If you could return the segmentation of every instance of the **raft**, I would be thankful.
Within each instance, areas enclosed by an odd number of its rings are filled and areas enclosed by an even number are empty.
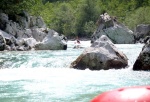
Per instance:
[[[97,96],[93,99],[92,98],[91,102],[150,102],[150,86],[135,86],[133,87],[126,87],[117,89],[110,91],[105,92]]]

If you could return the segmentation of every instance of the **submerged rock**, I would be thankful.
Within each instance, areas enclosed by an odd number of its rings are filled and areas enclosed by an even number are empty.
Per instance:
[[[98,27],[97,29],[91,37],[91,42],[93,42],[103,35],[105,35],[109,37],[112,41],[113,43],[120,44],[131,44],[135,43],[135,41],[134,36],[132,31],[127,28],[127,27],[122,24],[119,23],[115,17],[110,17],[107,13],[103,13],[105,14],[100,15],[99,19],[97,23],[98,23]]]
[[[142,49],[142,50],[140,54],[135,62],[133,66],[133,70],[150,70],[150,38],[145,45]]]
[[[110,40],[107,36],[103,35],[91,45],[91,47],[86,48],[82,54],[74,61],[72,62],[70,67],[77,69],[79,69],[83,70],[87,68],[89,68],[91,70],[99,70],[103,69],[105,70],[114,68],[117,69],[126,67],[128,64],[128,60],[126,56],[120,51],[115,47],[115,46]]]

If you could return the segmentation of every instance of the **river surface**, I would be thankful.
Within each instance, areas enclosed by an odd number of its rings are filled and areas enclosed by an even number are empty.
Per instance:
[[[113,69],[109,70],[91,71],[87,69],[88,70],[78,70],[69,68],[71,62],[73,61],[83,52],[84,48],[80,49],[73,49],[74,43],[73,41],[68,41],[68,49],[64,51],[65,50],[57,51],[25,51],[21,52],[17,51],[11,51],[13,52],[8,51],[0,52],[0,102],[88,102],[96,96],[102,92],[122,87],[142,85],[150,85],[150,72],[144,71],[132,71],[132,67],[143,46],[142,44],[128,44],[116,45],[118,49],[125,53],[129,60],[129,67],[122,69],[117,70]],[[89,41],[81,41],[82,46],[85,47],[91,46]]]

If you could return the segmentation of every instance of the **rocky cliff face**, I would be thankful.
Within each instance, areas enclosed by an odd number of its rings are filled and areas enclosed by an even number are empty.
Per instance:
[[[109,37],[112,41],[113,43],[118,44],[131,44],[135,43],[135,41],[134,36],[132,31],[127,28],[127,27],[122,24],[119,23],[115,17],[112,17],[110,16],[106,13],[105,13],[101,15],[100,16],[97,22],[98,26],[96,30],[92,36],[91,37],[91,42],[93,42],[98,39],[103,35],[105,35]]]
[[[30,16],[27,12],[22,12],[21,14],[15,15],[8,15],[2,12],[0,12],[0,37],[1,35],[4,39],[5,44],[2,40],[0,41],[1,45],[3,45],[4,44],[4,49],[2,50],[17,50],[21,51],[34,49],[38,50],[58,50],[67,49],[66,37],[63,35],[57,33],[57,32],[46,27],[46,25],[41,17]],[[42,44],[39,46],[43,46],[45,47],[40,47],[40,49],[37,47],[39,44],[40,43]],[[48,41],[46,43],[45,40],[46,38],[47,40]],[[47,39],[47,37],[48,36],[50,37]],[[48,35],[52,35],[50,36]],[[50,43],[47,43],[48,42]]]

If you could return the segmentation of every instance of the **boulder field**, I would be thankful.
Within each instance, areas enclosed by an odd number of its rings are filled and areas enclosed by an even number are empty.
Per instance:
[[[60,34],[53,30],[46,27],[46,25],[41,17],[30,16],[27,12],[23,11],[22,13],[14,15],[10,15],[6,14],[1,11],[0,12],[0,49],[1,51],[5,50],[14,51],[18,51],[37,50],[66,50],[67,48],[67,40],[65,36],[61,34]]]

